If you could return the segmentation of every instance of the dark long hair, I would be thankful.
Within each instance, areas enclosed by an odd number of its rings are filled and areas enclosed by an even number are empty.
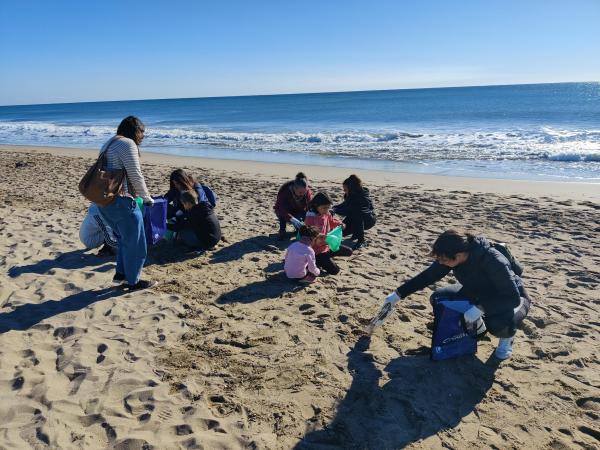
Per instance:
[[[142,141],[145,128],[144,124],[142,123],[140,119],[134,116],[128,116],[122,120],[118,127],[117,131],[117,135],[125,137],[131,139],[139,146]]]
[[[353,174],[343,181],[343,185],[347,187],[348,189],[349,194],[354,194],[352,193],[360,192],[363,190],[362,181],[359,177]]]
[[[194,190],[195,186],[197,182],[194,177],[186,172],[182,169],[177,169],[171,173],[169,182],[171,190],[180,190],[175,186],[175,182],[181,187],[183,187],[183,190]]]
[[[331,199],[327,194],[323,192],[318,192],[313,198],[308,205],[310,210],[314,212],[317,212],[317,208],[324,205],[332,205],[333,203]]]
[[[443,232],[435,241],[432,247],[431,256],[446,257],[452,259],[454,259],[458,253],[469,251],[471,244],[475,238],[474,234],[464,233],[451,229]]]

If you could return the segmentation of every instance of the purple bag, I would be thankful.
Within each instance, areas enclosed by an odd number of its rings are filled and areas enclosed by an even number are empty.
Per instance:
[[[154,203],[152,206],[148,205],[144,205],[143,214],[144,228],[147,245],[155,245],[163,238],[167,230],[166,222],[167,218],[167,199],[160,197],[154,198]]]

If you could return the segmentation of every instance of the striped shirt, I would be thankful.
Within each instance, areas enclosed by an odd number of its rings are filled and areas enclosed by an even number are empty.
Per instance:
[[[141,169],[139,158],[139,152],[138,147],[132,139],[119,136],[113,140],[113,138],[103,145],[100,152],[104,151],[110,142],[107,154],[107,170],[125,169],[126,174],[123,185],[124,191],[134,196],[138,196],[149,202],[152,200],[147,188]]]

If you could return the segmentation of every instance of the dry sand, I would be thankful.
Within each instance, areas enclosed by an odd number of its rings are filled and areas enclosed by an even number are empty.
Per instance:
[[[220,198],[218,212],[228,242],[198,257],[182,257],[167,242],[151,249],[145,274],[162,282],[159,290],[124,296],[109,286],[115,261],[82,249],[77,232],[87,206],[76,185],[95,153],[77,150],[1,147],[0,158],[0,448],[266,448],[332,449],[457,448],[597,448],[600,444],[600,294],[600,186],[462,179],[359,171],[371,187],[380,222],[368,234],[370,247],[341,262],[342,272],[303,289],[292,284],[281,274],[285,244],[275,240],[276,225],[271,208],[278,186],[298,170],[293,166],[143,155],[143,169],[152,193],[165,193],[170,170],[185,166],[216,190]],[[535,304],[518,334],[512,359],[501,363],[491,357],[496,339],[481,342],[476,357],[435,363],[428,359],[431,314],[425,290],[403,301],[388,322],[369,340],[361,332],[386,295],[403,280],[426,266],[429,243],[441,230],[451,227],[465,227],[496,240],[506,241],[525,266],[524,280]],[[317,190],[323,189],[340,199],[341,182],[349,170],[303,167]]]

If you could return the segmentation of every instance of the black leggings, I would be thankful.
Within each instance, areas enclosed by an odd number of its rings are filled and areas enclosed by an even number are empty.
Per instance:
[[[351,212],[350,215],[346,216],[343,222],[346,225],[342,235],[346,236],[352,234],[352,239],[356,239],[360,242],[364,241],[364,231],[373,227],[377,221],[373,214],[365,214],[359,211],[357,212]]]
[[[488,331],[496,337],[505,338],[514,336],[517,330],[529,312],[531,301],[527,293],[523,287],[520,287],[521,301],[519,307],[490,315],[484,314],[483,319]],[[436,290],[430,297],[430,301],[433,306],[438,300],[470,300],[464,293],[461,284],[457,283]]]
[[[351,256],[353,252],[351,248],[343,245],[342,244],[337,252],[332,252],[330,249],[328,252],[322,253],[316,255],[316,265],[326,271],[330,274],[335,275],[339,273],[340,269],[338,265],[333,261],[332,257],[343,256]]]

